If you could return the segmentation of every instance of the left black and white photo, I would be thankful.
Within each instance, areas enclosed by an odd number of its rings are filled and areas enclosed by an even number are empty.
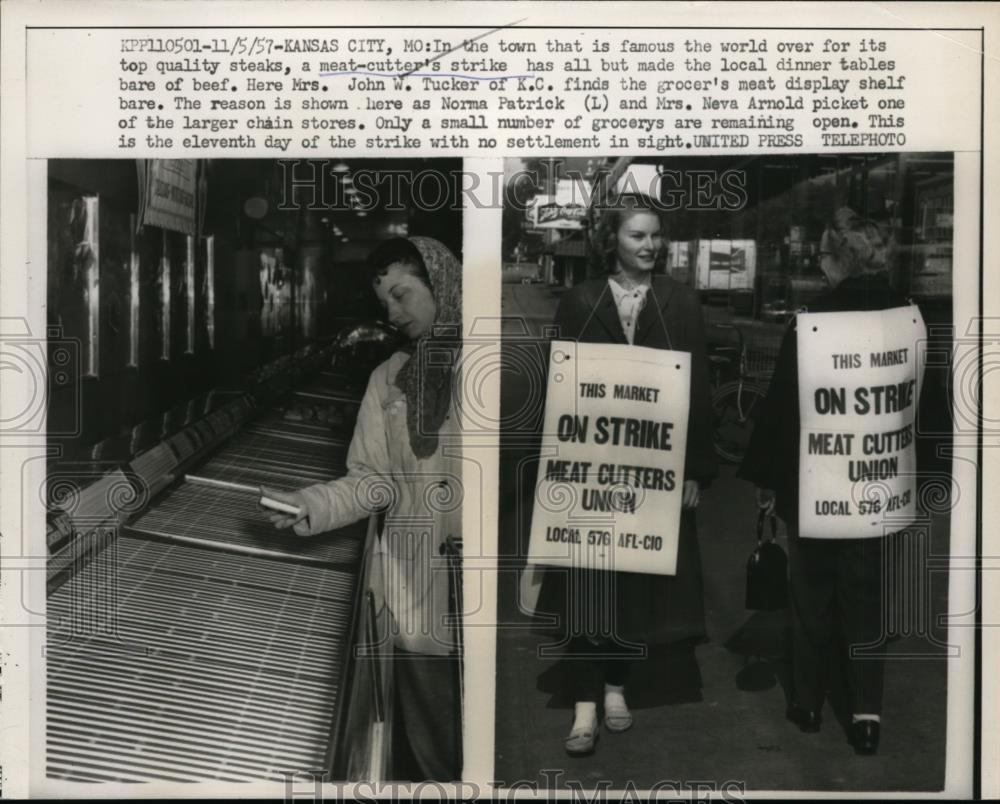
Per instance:
[[[60,782],[449,781],[461,779],[463,727],[461,430],[452,403],[462,342],[462,211],[456,185],[461,159],[325,159],[304,160],[52,160],[47,163],[47,299],[46,486],[40,497],[46,512],[45,776]]]

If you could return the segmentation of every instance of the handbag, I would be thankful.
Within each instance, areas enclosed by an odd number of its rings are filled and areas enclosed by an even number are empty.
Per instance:
[[[762,508],[758,514],[756,526],[756,547],[748,558],[746,574],[746,609],[770,611],[788,607],[787,557],[784,550],[775,542],[777,531],[776,519],[773,512],[769,518]],[[766,542],[763,537],[765,520],[770,518],[770,538]]]

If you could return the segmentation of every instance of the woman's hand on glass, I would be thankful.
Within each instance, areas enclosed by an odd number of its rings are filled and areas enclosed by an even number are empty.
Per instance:
[[[771,515],[774,511],[776,499],[776,495],[774,490],[760,487],[756,487],[755,492],[755,496],[757,507],[764,510],[765,515]]]
[[[697,480],[685,480],[683,485],[682,500],[682,504],[684,508],[696,508],[700,500],[700,488]]]
[[[306,521],[310,517],[305,496],[299,492],[284,492],[272,488],[260,486],[261,498],[276,502],[297,510],[296,512],[276,510],[263,504],[259,505],[260,509],[266,513],[269,520],[279,530],[290,528]]]

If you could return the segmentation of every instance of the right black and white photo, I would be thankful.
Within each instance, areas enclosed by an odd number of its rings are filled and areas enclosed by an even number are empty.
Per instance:
[[[527,783],[547,789],[629,789],[677,794],[761,791],[940,791],[946,788],[950,676],[960,655],[949,619],[952,514],[965,493],[954,472],[954,419],[963,410],[954,339],[955,160],[952,153],[907,153],[678,157],[506,159],[502,254],[502,353],[495,777],[498,788]]]

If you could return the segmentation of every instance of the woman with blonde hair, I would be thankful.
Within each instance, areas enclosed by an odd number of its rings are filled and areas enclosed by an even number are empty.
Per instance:
[[[602,706],[605,731],[613,733],[628,731],[634,720],[624,696],[633,662],[646,655],[649,646],[703,638],[705,629],[701,566],[695,517],[701,490],[716,473],[705,338],[700,302],[695,291],[654,270],[666,251],[663,223],[653,199],[637,194],[622,194],[599,208],[593,232],[593,251],[603,276],[577,284],[561,298],[554,320],[558,338],[586,343],[622,344],[691,352],[690,407],[676,576],[583,569],[546,569],[537,610],[558,615],[558,629],[572,677],[574,720],[564,746],[570,756],[585,756],[594,750],[598,734],[598,704]]]

